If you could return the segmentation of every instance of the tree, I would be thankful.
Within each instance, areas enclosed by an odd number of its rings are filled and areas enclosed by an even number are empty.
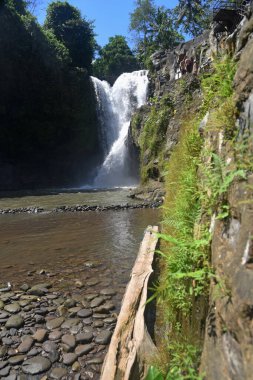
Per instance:
[[[90,70],[96,44],[95,41],[95,36],[93,30],[93,23],[82,18],[80,11],[76,8],[72,6],[67,2],[55,1],[48,6],[46,18],[44,26],[45,30],[51,30],[59,41],[60,41],[68,48],[72,62],[72,66],[84,68]]]
[[[174,10],[175,17],[177,20],[177,24],[183,32],[195,36],[200,35],[203,31],[209,27],[211,19],[211,6],[212,0],[179,0],[179,4]]]
[[[109,43],[103,47],[100,51],[100,57],[94,62],[93,67],[93,71],[96,76],[101,79],[106,80],[112,85],[119,75],[125,72],[131,72],[138,69],[138,65],[137,61],[127,43],[125,37],[118,35],[114,37],[109,38]]]
[[[137,0],[135,10],[130,15],[130,31],[135,33],[136,48],[139,60],[145,64],[152,53],[159,48],[164,49],[173,49],[177,44],[183,40],[183,36],[177,31],[173,17],[173,13],[164,7],[156,7],[153,0]]]

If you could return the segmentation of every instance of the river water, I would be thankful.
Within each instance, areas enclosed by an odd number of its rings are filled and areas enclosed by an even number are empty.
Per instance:
[[[134,262],[146,227],[157,223],[159,210],[151,209],[129,210],[75,213],[55,213],[3,215],[0,216],[0,246],[1,282],[5,283],[9,281],[16,286],[25,282],[29,284],[41,282],[48,278],[58,287],[71,287],[76,280],[87,281],[95,278],[99,283],[92,288],[93,291],[102,286],[110,286],[117,288],[119,303],[129,278],[130,272]],[[0,208],[9,207],[22,207],[34,205],[42,206],[47,210],[65,204],[97,204],[102,205],[107,204],[123,204],[130,200],[127,198],[128,190],[87,193],[62,193],[50,195],[14,197],[0,199]]]

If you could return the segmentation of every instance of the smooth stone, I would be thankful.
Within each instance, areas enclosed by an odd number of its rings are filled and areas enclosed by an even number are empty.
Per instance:
[[[68,319],[62,324],[61,328],[64,329],[69,329],[74,326],[78,325],[80,321],[80,319],[76,318],[71,318],[73,319]]]
[[[30,289],[30,286],[27,284],[22,284],[24,285],[20,286],[20,289],[24,291],[26,291]]]
[[[85,363],[88,365],[95,364],[102,364],[103,362],[103,358],[94,358],[89,360]]]
[[[17,329],[23,326],[24,322],[24,319],[19,315],[12,315],[8,320],[5,325],[5,327],[9,329],[10,328],[17,328]]]
[[[99,284],[100,281],[96,279],[90,279],[92,280],[88,280],[86,283],[86,285],[90,286],[94,286],[98,284]]]
[[[68,308],[68,312],[73,316],[75,316],[81,309],[81,307],[74,307],[69,309]]]
[[[40,356],[36,356],[34,357],[29,359],[24,362],[22,366],[22,369],[24,373],[33,375],[45,372],[51,367],[51,363],[47,358]]]
[[[8,363],[8,361],[0,361],[0,369],[4,368]]]
[[[82,324],[80,322],[78,325],[74,326],[72,326],[69,330],[70,333],[76,335],[78,333],[79,333],[82,328]]]
[[[80,317],[83,318],[87,318],[91,316],[92,314],[92,310],[88,309],[82,309],[76,314]]]
[[[35,341],[40,343],[44,341],[47,335],[47,330],[45,329],[38,329],[33,336],[33,338]]]
[[[73,299],[68,299],[64,302],[64,306],[69,309],[75,307],[76,305],[76,301]]]
[[[69,334],[65,334],[64,336],[63,334],[61,341],[62,339],[62,342],[71,348],[75,348],[76,345],[76,341],[74,336]]]
[[[9,318],[10,314],[6,312],[2,311],[0,314],[0,319],[4,319]]]
[[[105,345],[109,343],[111,339],[112,333],[111,331],[102,331],[102,332],[98,334],[95,340],[96,343],[98,344]]]
[[[108,314],[106,314],[94,313],[93,316],[94,319],[103,319],[108,318]]]
[[[38,355],[39,353],[38,349],[34,348],[32,348],[27,354],[28,357],[32,357]]]
[[[88,294],[84,295],[84,298],[88,301],[90,301],[99,296],[98,295],[97,293],[91,293],[93,294]]]
[[[0,302],[0,310],[4,308],[5,304],[1,299]]]
[[[73,353],[65,353],[67,354],[63,354],[63,363],[66,365],[72,365],[76,360],[77,359],[77,355]]]
[[[50,333],[48,338],[53,341],[58,340],[61,338],[62,334],[62,332],[58,330],[54,330],[56,331],[53,331]]]
[[[86,325],[90,326],[92,323],[92,318],[85,318],[87,319],[83,319],[82,321],[84,325]]]
[[[79,362],[77,360],[72,366],[72,370],[73,372],[77,372],[80,371],[81,367]]]
[[[104,323],[112,324],[113,323],[117,322],[117,318],[115,317],[109,317],[104,319]]]
[[[27,353],[31,348],[34,342],[33,338],[29,337],[26,337],[18,347],[18,352],[23,353]]]
[[[27,293],[30,295],[36,296],[40,297],[45,295],[46,294],[48,290],[45,288],[36,286],[29,289]]]
[[[7,305],[4,307],[4,310],[10,313],[14,314],[18,313],[21,309],[20,305],[18,303],[14,302],[14,303]]]
[[[59,354],[57,344],[51,341],[47,341],[43,343],[42,348],[44,351],[48,353],[48,356],[51,362],[54,363],[59,359]]]
[[[95,308],[99,306],[103,303],[104,303],[104,298],[102,297],[97,297],[91,301],[91,308]]]
[[[12,365],[20,364],[20,363],[24,361],[25,357],[25,355],[17,355],[10,357],[8,360],[8,362]]]
[[[57,317],[59,318],[55,318],[51,320],[47,321],[46,326],[49,330],[52,330],[58,328],[63,324],[65,320],[64,317]]]
[[[95,328],[100,328],[104,326],[104,323],[101,321],[98,320],[94,322],[93,325]]]
[[[111,296],[116,295],[117,292],[112,288],[105,288],[107,289],[102,289],[100,292],[101,295],[107,296]]]
[[[5,377],[5,379],[3,380],[16,380],[17,379],[17,375],[15,374],[10,374],[9,376]]]
[[[0,370],[0,377],[2,380],[2,377],[6,377],[9,373],[11,368],[9,365]]]
[[[92,332],[88,332],[86,333],[81,333],[76,335],[76,340],[78,343],[87,344],[85,343],[90,343],[93,339],[93,334]]]
[[[63,377],[67,375],[68,372],[66,368],[58,367],[54,367],[56,368],[53,368],[50,374],[50,378],[54,379],[59,380]]]
[[[63,304],[64,304],[65,299],[62,297],[60,297],[55,299],[54,298],[53,303],[54,305],[59,306]]]
[[[86,344],[88,345],[81,345],[77,346],[75,350],[75,354],[78,356],[81,356],[88,353],[92,350],[94,346],[90,344]]]
[[[33,295],[22,295],[21,298],[21,300],[30,301],[30,302],[35,301],[37,301],[38,297]]]

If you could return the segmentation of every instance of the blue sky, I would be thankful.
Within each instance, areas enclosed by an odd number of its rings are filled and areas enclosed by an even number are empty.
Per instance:
[[[108,42],[108,38],[117,34],[120,35],[126,36],[129,44],[132,45],[131,36],[128,29],[129,27],[129,13],[133,11],[135,2],[134,0],[69,0],[68,2],[74,6],[78,7],[81,11],[83,16],[84,16],[89,20],[94,20],[95,31],[98,44],[102,46]],[[40,5],[37,10],[36,14],[40,23],[43,23],[45,16],[47,4],[52,1],[44,0],[40,0]],[[178,0],[155,0],[156,5],[160,6],[164,6],[167,8],[173,8],[176,4]]]

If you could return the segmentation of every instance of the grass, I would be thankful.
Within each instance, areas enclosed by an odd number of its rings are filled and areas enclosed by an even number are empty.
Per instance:
[[[234,138],[235,131],[236,109],[234,101],[232,84],[236,66],[232,60],[226,57],[215,61],[212,72],[203,76],[201,83],[203,95],[203,104],[195,114],[187,116],[182,125],[178,142],[165,168],[166,172],[165,178],[166,196],[163,211],[163,233],[159,235],[162,240],[161,249],[158,253],[162,258],[163,267],[160,281],[153,290],[163,312],[163,322],[167,327],[166,335],[164,339],[164,347],[155,367],[151,367],[147,380],[198,380],[202,378],[198,371],[201,348],[200,338],[191,333],[191,326],[185,327],[192,316],[194,305],[199,298],[208,296],[210,277],[215,276],[210,265],[210,245],[212,237],[209,231],[211,217],[216,210],[219,219],[226,218],[229,214],[228,206],[225,201],[227,192],[233,181],[237,178],[245,178],[245,172],[235,165],[232,169],[218,154],[211,139],[211,150],[206,149],[206,142],[200,136],[198,130],[199,124],[206,112],[210,110],[210,116],[205,131],[209,135],[222,133],[226,141]],[[148,136],[147,145],[155,138],[154,133],[157,115],[154,110],[151,116],[152,123],[145,126],[147,129],[143,138]]]

